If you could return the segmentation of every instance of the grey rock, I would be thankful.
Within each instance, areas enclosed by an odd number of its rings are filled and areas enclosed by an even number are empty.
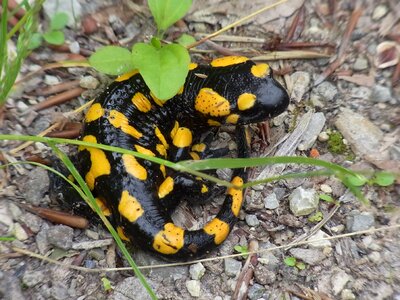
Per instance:
[[[297,71],[291,75],[291,79],[293,86],[292,92],[290,96],[292,100],[297,101],[295,102],[300,102],[304,95],[307,91],[309,87],[310,83],[310,74],[306,72],[301,71]]]
[[[16,240],[22,241],[26,240],[29,237],[27,233],[23,227],[18,223],[14,223],[12,227],[13,227],[12,234],[18,239]]]
[[[274,189],[273,187],[273,193],[275,193],[277,200],[280,201],[282,200],[286,193],[286,189],[284,188],[279,187],[275,187]]]
[[[372,214],[368,212],[362,212],[354,211],[349,215],[347,216],[346,221],[346,226],[348,231],[351,232],[366,230],[374,226],[375,221],[374,218],[373,214]]]
[[[57,247],[65,250],[69,250],[72,246],[73,233],[73,229],[70,227],[63,225],[58,225],[56,226],[50,227],[47,232],[47,238],[49,243]]]
[[[384,86],[380,85],[375,85],[372,90],[371,96],[370,97],[371,101],[376,102],[390,102],[392,99],[391,91],[389,87]]]
[[[111,245],[113,243],[113,239],[103,239],[105,240],[86,241],[75,243],[73,243],[71,247],[76,250],[80,249],[83,250],[87,250],[95,248],[99,248]]]
[[[38,207],[43,201],[45,193],[47,193],[49,188],[49,178],[46,170],[40,168],[36,168],[33,172],[29,172],[27,180],[21,186],[22,192],[25,199],[30,203]]]
[[[365,70],[369,67],[369,63],[366,57],[362,56],[360,56],[356,58],[356,60],[353,65],[353,69],[356,71],[361,71]]]
[[[76,20],[79,20],[81,16],[82,12],[82,8],[80,2],[77,0],[65,1],[49,0],[44,2],[43,7],[45,13],[49,20],[50,19],[58,12],[63,12],[67,14],[68,16],[68,24],[69,26],[73,26],[76,22]]]
[[[35,239],[36,244],[40,254],[44,255],[50,248],[50,246],[47,237],[47,233],[49,226],[47,223],[44,223],[41,230],[36,234]]]
[[[196,280],[190,280],[186,282],[186,287],[188,291],[192,297],[200,297],[200,292],[201,288],[200,281]]]
[[[49,75],[45,75],[44,82],[48,85],[55,85],[60,83],[60,80],[55,76]]]
[[[368,258],[372,263],[377,264],[381,263],[382,259],[380,252],[376,251],[372,251],[369,255],[368,253]]]
[[[367,87],[360,86],[359,88],[358,86],[351,89],[351,96],[352,98],[363,99],[369,99],[372,93],[372,92],[371,88]]]
[[[269,252],[263,252],[260,254],[259,261],[260,263],[266,266],[268,270],[275,272],[276,272],[279,266],[280,262],[280,261],[273,253]],[[264,249],[266,249],[267,248],[261,247],[259,248]]]
[[[326,121],[326,119],[323,113],[321,112],[317,112],[312,115],[311,119],[306,131],[304,133],[301,139],[299,146],[299,150],[304,151],[309,149],[313,146],[324,126]],[[301,144],[301,148],[300,150],[300,146]]]
[[[372,14],[372,20],[377,21],[384,17],[388,12],[389,10],[388,6],[385,4],[380,4],[376,6]]]
[[[60,282],[55,282],[55,283],[51,288],[51,295],[53,299],[59,300],[70,299],[69,292],[68,294],[68,289],[64,283]]]
[[[325,255],[320,251],[315,249],[292,248],[290,251],[291,255],[295,257],[297,259],[299,259],[310,265],[315,265],[319,263],[324,259],[325,259]]]
[[[151,299],[151,298],[143,285],[142,285],[137,277],[129,277],[118,283],[113,292],[108,299],[115,300],[126,300],[130,299],[134,300],[139,299],[147,300]],[[155,282],[150,280],[151,279],[146,278],[146,280],[153,289],[154,291],[155,286]]]
[[[293,191],[289,197],[290,205],[290,209],[295,216],[302,216],[307,215],[314,211],[318,207],[319,199],[317,192],[313,189],[306,189],[299,187]]]
[[[339,114],[335,122],[335,126],[336,126],[343,136],[348,142],[355,153],[361,155],[369,155],[378,151],[380,147],[380,142],[383,138],[383,134],[381,130],[371,122],[367,119],[360,115],[348,109],[343,109]]]
[[[93,249],[88,252],[88,256],[95,260],[99,261],[103,259],[105,259],[105,254],[103,250],[101,249]]]
[[[262,285],[255,283],[250,287],[248,291],[248,295],[247,295],[250,300],[256,300],[262,298],[262,297],[266,290]]]
[[[257,227],[260,223],[257,217],[258,216],[252,215],[248,215],[250,214],[246,215],[245,220],[248,225],[252,227]]]
[[[45,277],[45,273],[44,275],[43,271],[29,271],[29,270],[25,272],[22,278],[22,282],[28,287],[32,287],[44,281]]]
[[[226,258],[224,261],[224,269],[227,276],[232,277],[236,277],[239,275],[242,265],[242,263],[232,258]]]
[[[275,209],[279,207],[279,202],[275,193],[270,193],[264,200],[264,205],[266,209]]]
[[[356,298],[356,297],[353,292],[349,289],[343,289],[341,293],[341,300],[355,300]]]
[[[268,284],[269,285],[273,284],[276,280],[277,276],[275,271],[268,270],[267,266],[262,264],[258,264],[254,270],[254,276],[257,282],[264,285]]]
[[[21,221],[26,225],[27,225],[32,232],[37,233],[39,232],[41,227],[43,223],[43,219],[33,214],[29,213],[25,213],[21,215],[19,219]]]
[[[7,273],[0,270],[0,295],[3,299],[16,300],[25,299],[21,289],[20,282],[17,277],[16,277],[12,274],[15,272],[11,272]]]
[[[338,295],[343,290],[347,283],[348,282],[351,280],[351,276],[349,275],[344,271],[340,269],[339,270],[334,273],[334,274],[331,278],[331,284],[334,295]]]
[[[313,89],[313,90],[310,97],[312,100],[313,98],[320,101],[325,102],[329,102],[335,100],[338,94],[338,91],[335,85],[327,81],[325,81]]]
[[[189,270],[190,276],[192,279],[197,280],[201,279],[203,275],[204,275],[206,270],[202,263],[199,262],[199,263],[194,264],[190,266]]]

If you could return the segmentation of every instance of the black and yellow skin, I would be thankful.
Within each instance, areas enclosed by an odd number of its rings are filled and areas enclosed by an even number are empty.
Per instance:
[[[152,95],[140,74],[134,72],[120,76],[92,105],[86,114],[82,140],[125,148],[172,161],[191,159],[200,159],[213,156],[207,144],[200,141],[200,136],[212,128],[228,123],[236,126],[239,157],[248,157],[248,149],[242,125],[263,121],[279,114],[286,109],[289,99],[286,91],[272,76],[272,72],[267,64],[256,64],[244,57],[224,57],[212,61],[210,65],[203,66],[192,64],[184,86],[175,97],[163,103]],[[193,231],[185,230],[172,222],[170,215],[183,197],[195,204],[214,196],[216,190],[210,183],[133,156],[109,152],[94,148],[80,147],[78,154],[78,165],[82,175],[102,207],[105,214],[112,219],[121,237],[169,259],[185,259],[203,254],[220,244],[225,240],[237,220],[243,199],[243,190],[230,188],[226,191],[226,198],[219,213],[201,229]],[[240,186],[246,179],[244,170],[235,170],[231,183]]]

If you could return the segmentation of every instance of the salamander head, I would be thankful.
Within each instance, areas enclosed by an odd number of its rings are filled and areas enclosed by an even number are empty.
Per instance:
[[[258,78],[256,76],[253,80],[249,80],[246,89],[249,92],[241,94],[237,99],[237,106],[234,110],[239,115],[238,124],[248,124],[261,122],[276,116],[285,111],[289,103],[290,99],[288,94],[281,84],[274,79],[272,75],[272,70],[268,70],[270,71],[262,77]],[[263,66],[269,69],[268,65],[265,64],[255,65],[260,68]]]

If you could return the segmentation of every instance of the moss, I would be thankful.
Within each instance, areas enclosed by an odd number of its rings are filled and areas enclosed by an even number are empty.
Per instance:
[[[343,142],[343,136],[338,132],[332,132],[329,136],[328,145],[328,149],[331,153],[338,154],[343,154],[347,151],[347,147]]]

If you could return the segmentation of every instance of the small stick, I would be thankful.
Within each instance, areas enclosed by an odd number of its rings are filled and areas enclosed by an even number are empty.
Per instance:
[[[63,82],[59,84],[47,87],[43,89],[37,90],[37,92],[35,94],[39,96],[50,96],[48,95],[59,93],[64,91],[69,90],[78,86],[79,86],[79,80],[72,80],[74,81],[64,82]]]
[[[30,110],[37,111],[38,111],[51,107],[55,105],[61,104],[73,99],[74,98],[81,95],[84,90],[84,89],[80,87],[76,87],[75,89],[69,90],[57,95],[51,97],[42,102],[39,103],[33,106]]]

